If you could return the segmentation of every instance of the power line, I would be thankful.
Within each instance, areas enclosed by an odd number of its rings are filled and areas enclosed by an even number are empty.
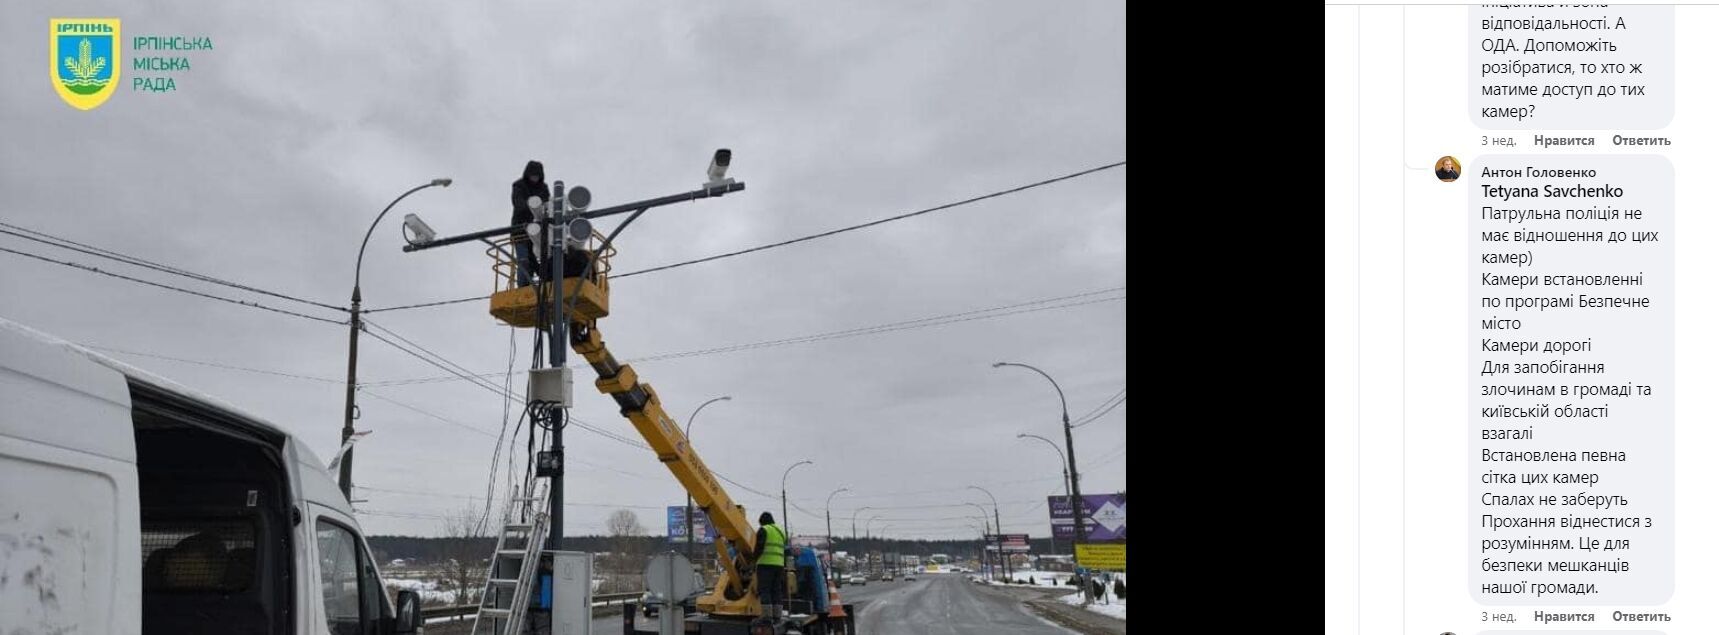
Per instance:
[[[213,362],[194,360],[149,353],[139,352],[85,344],[87,348],[120,354],[151,358],[232,370],[286,377],[335,384],[344,384],[343,380],[297,374],[231,365]]]
[[[1120,397],[1124,395],[1126,391],[1125,386],[1116,393],[1111,395],[1101,402],[1090,411],[1074,419],[1074,422],[1079,423],[1084,422],[1093,417],[1096,412]]]
[[[440,369],[460,379],[467,381],[492,392],[523,404],[526,400],[511,391],[477,375],[452,361],[371,320],[366,320],[367,325],[374,326],[390,336],[398,339],[406,345],[400,344],[364,329],[365,333]],[[573,417],[568,413],[564,420],[571,425],[597,434],[611,440],[644,450],[651,450],[645,444]],[[407,344],[416,349],[406,348]]]
[[[1083,419],[1083,420],[1070,426],[1072,428],[1078,428],[1091,423],[1107,414],[1126,401],[1126,397],[1123,396],[1117,399],[1102,411]]]
[[[759,341],[727,346],[658,354],[629,359],[626,363],[637,363],[685,358],[772,347],[807,343],[920,328],[1048,310],[1071,308],[1091,304],[1125,299],[1125,296],[1098,299],[1087,302],[1072,302],[1015,311],[1011,309],[1041,305],[1101,295],[1126,290],[1126,285],[1060,297],[1044,298],[1017,303],[901,321],[793,337]],[[427,377],[366,383],[367,386],[389,386],[446,381],[457,378]],[[477,377],[497,377],[506,372],[473,375]]]
[[[610,280],[662,271],[761,251],[826,237],[956,207],[1052,184],[1059,182],[1126,165],[1124,160],[1016,187],[958,201],[819,233],[731,252],[635,271],[611,275]],[[366,310],[365,313],[429,307],[476,301],[490,297],[485,295],[464,298],[417,304]]]
[[[356,489],[397,494],[436,498],[452,499],[473,501],[482,499],[482,497],[470,496],[465,496],[454,494],[383,488],[355,485]],[[573,501],[564,501],[564,505],[574,507],[628,508],[633,509],[658,510],[663,508],[656,506],[611,504]]]
[[[445,366],[438,364],[440,368],[447,371],[449,367],[457,369],[456,373],[475,383],[486,387],[497,393],[523,403],[525,400],[507,388],[486,379],[478,378],[476,373],[466,368],[387,328],[383,325],[373,320],[365,320],[366,326],[373,326],[417,350],[442,362]]]
[[[343,308],[229,281],[113,251],[89,245],[61,237],[7,223],[0,222],[0,226],[19,231],[0,229],[0,233],[6,234],[59,248],[113,260],[161,272],[283,299],[337,311],[346,311]]]
[[[1113,292],[1126,287],[1118,287],[1101,291],[966,312],[826,333],[707,349],[642,357],[627,360],[631,363],[702,356],[787,345],[815,342],[914,329],[1056,309],[1070,308],[1105,302],[1125,300],[1126,295],[1061,304],[1028,308],[1015,308],[1035,304],[1040,304]]]
[[[948,209],[1048,185],[1125,165],[1127,161],[1120,161],[1033,183],[937,206],[812,235],[713,256],[611,276],[611,279],[656,272],[760,251],[825,237]]]
[[[0,246],[1,251],[23,256],[42,261],[160,288],[196,296],[317,321],[344,326],[348,322],[318,317],[283,309],[268,306],[253,302],[238,300],[173,286],[106,271],[89,265],[68,261],[59,260],[28,252],[20,251]]]
[[[478,427],[452,420],[442,416],[390,398],[371,392],[365,392],[366,396],[375,398],[438,420],[481,435],[487,439],[493,436],[489,432]]]

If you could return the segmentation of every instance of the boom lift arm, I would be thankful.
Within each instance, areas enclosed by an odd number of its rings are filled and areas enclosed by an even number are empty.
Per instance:
[[[755,531],[741,509],[727,493],[687,440],[680,427],[668,416],[651,386],[640,381],[630,364],[619,364],[604,343],[594,320],[583,322],[575,320],[568,334],[573,350],[585,358],[598,376],[596,386],[600,392],[610,395],[620,407],[622,415],[628,419],[709,518],[718,533],[716,550],[722,569],[713,593],[699,598],[696,605],[700,611],[716,615],[761,615],[751,559]],[[730,558],[729,546],[734,547],[738,557]]]

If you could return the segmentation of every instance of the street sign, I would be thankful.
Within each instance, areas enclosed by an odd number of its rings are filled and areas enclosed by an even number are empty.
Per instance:
[[[1125,553],[1126,545],[1122,543],[1097,543],[1093,544],[1081,543],[1075,546],[1076,556],[1080,564],[1085,568],[1113,571],[1125,571]]]
[[[1086,541],[1091,543],[1126,542],[1126,494],[1102,494],[1097,495],[1083,495],[1085,517]],[[1067,496],[1052,496],[1048,498],[1053,539],[1075,540],[1074,514]]]

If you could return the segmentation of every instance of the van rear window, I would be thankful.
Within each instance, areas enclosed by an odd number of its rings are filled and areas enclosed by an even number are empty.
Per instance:
[[[247,519],[143,519],[141,523],[143,567],[142,586],[144,591],[238,592],[250,589],[255,575],[258,556],[255,546],[257,530],[254,522]]]

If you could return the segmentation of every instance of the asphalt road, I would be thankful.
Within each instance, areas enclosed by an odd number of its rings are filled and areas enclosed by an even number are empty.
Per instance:
[[[983,590],[960,574],[924,574],[915,581],[882,582],[859,587],[844,587],[841,591],[844,602],[865,601],[856,619],[857,630],[864,635],[968,635],[1065,635],[1072,632],[1039,618],[1017,600]]]
[[[845,586],[840,591],[842,600],[849,603],[864,602],[857,617],[858,630],[863,635],[1067,635],[1073,632],[1053,624],[1035,615],[1018,601],[997,593],[983,590],[960,574],[924,574],[915,581],[874,582],[863,586]],[[621,616],[593,617],[592,624],[594,635],[619,635],[621,631]],[[638,626],[655,629],[654,620],[641,620]],[[468,633],[471,627],[468,623],[459,633]]]

